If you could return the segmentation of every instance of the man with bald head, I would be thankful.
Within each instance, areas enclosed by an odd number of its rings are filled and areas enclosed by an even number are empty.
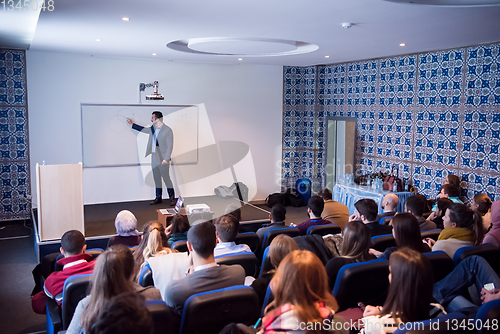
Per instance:
[[[395,209],[398,205],[399,201],[399,198],[394,193],[390,193],[386,195],[385,195],[383,199],[382,205],[383,213],[377,215],[377,221],[381,221],[380,220],[385,217],[391,217],[395,215],[396,213]],[[388,222],[388,220],[385,221]]]

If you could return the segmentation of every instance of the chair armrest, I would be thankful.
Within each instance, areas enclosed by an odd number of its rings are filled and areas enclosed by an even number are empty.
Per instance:
[[[54,334],[59,332],[62,328],[62,322],[61,309],[57,302],[51,298],[47,298],[46,306],[47,328],[47,334]]]

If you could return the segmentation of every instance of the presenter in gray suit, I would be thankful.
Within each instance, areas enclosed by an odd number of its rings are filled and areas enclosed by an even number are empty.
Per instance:
[[[170,201],[170,205],[175,205],[175,197],[173,185],[169,173],[169,168],[171,160],[171,155],[173,147],[173,130],[162,122],[163,114],[159,111],[155,111],[152,113],[151,122],[154,124],[150,127],[145,127],[135,124],[132,119],[127,118],[127,122],[132,125],[132,129],[149,134],[149,137],[145,156],[151,155],[152,159],[151,160],[153,176],[156,189],[156,195],[154,200],[149,204],[153,205],[162,203],[162,178],[166,185]]]

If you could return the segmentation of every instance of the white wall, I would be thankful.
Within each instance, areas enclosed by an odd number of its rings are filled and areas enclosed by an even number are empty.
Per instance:
[[[160,84],[159,92],[166,97],[160,104],[205,104],[207,114],[216,141],[230,140],[243,142],[249,145],[254,163],[257,182],[257,192],[254,200],[265,199],[268,194],[279,191],[279,184],[282,132],[282,91],[283,83],[281,66],[246,65],[218,65],[90,57],[78,55],[27,51],[27,60],[29,131],[32,195],[36,195],[34,174],[35,164],[44,161],[48,164],[73,164],[82,161],[82,151],[80,103],[135,104],[139,102],[139,82],[149,83],[158,80]],[[84,169],[84,200],[86,204],[153,199],[155,190],[145,184],[140,167],[120,167],[112,168]],[[148,88],[145,93],[150,94],[153,88]]]

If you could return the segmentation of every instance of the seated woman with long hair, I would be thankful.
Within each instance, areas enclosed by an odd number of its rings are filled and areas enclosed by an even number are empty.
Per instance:
[[[189,221],[186,215],[176,214],[172,219],[172,223],[167,230],[169,238],[168,241],[168,246],[171,247],[175,242],[179,241],[183,241],[187,240],[187,233],[190,227]]]
[[[102,310],[105,303],[113,297],[126,292],[137,292],[144,296],[146,300],[161,299],[160,292],[155,288],[151,286],[147,287],[143,287],[133,282],[134,274],[134,259],[130,250],[125,245],[115,245],[110,248],[98,256],[96,262],[92,279],[90,295],[81,300],[78,304],[67,332],[69,334],[79,334],[84,332],[89,333],[92,326]]]
[[[433,251],[441,250],[447,253],[452,259],[457,249],[462,247],[481,244],[484,235],[483,231],[482,220],[480,214],[471,210],[470,208],[463,204],[453,203],[448,208],[443,219],[444,229],[440,234],[437,241],[430,239],[425,240],[427,244],[431,247]]]
[[[309,251],[296,250],[286,256],[280,264],[271,282],[271,289],[274,295],[274,299],[265,310],[265,315],[262,320],[262,326],[259,333],[348,333],[348,330],[344,330],[344,324],[338,324],[342,330],[327,331],[330,328],[335,329],[335,322],[344,321],[333,313],[338,307],[335,299],[329,291],[327,275],[321,261],[316,255]]]
[[[389,281],[390,283],[387,297],[383,307],[377,306],[366,306],[363,316],[364,328],[362,333],[369,334],[393,333],[401,323],[405,323],[425,320],[431,318],[431,304],[433,289],[433,273],[429,261],[420,252],[407,248],[403,248],[391,254],[389,262]]]
[[[388,247],[383,253],[370,248],[370,253],[373,254],[379,258],[389,259],[390,255],[398,249],[404,247],[406,247],[422,253],[432,251],[427,244],[423,243],[421,236],[420,225],[416,217],[410,213],[397,213],[392,220],[393,232],[397,247]]]
[[[369,249],[371,241],[371,234],[369,229],[365,224],[355,221],[346,223],[344,230],[344,237],[340,257],[336,257],[328,261],[325,267],[329,279],[330,291],[333,289],[339,271],[341,267],[347,264],[359,262],[363,262],[375,259],[377,258],[373,255],[369,254]]]

